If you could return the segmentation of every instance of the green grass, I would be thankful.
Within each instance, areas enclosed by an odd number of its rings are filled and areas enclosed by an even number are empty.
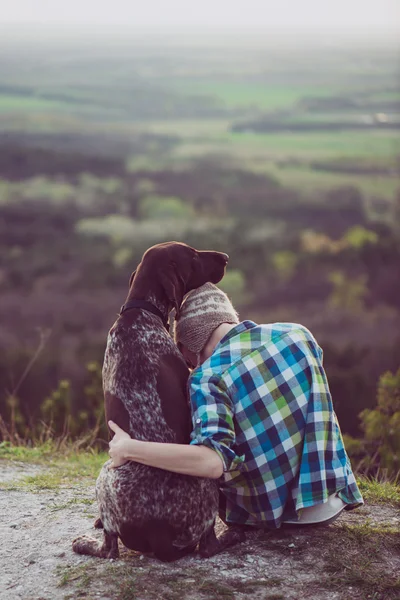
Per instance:
[[[327,579],[321,581],[321,585],[325,586],[330,590],[346,591],[350,588],[358,591],[356,598],[373,598],[377,600],[397,600],[400,595],[400,576],[393,574],[389,558],[398,552],[400,540],[398,528],[384,524],[379,526],[371,525],[368,521],[358,525],[349,525],[343,524],[337,527],[335,533],[330,535],[328,546],[329,558],[326,564]]]
[[[12,112],[49,112],[62,110],[67,111],[71,109],[71,105],[65,102],[45,99],[36,97],[27,97],[15,95],[0,94],[0,113],[3,112],[7,113]]]
[[[385,166],[385,160],[391,167],[396,157],[400,156],[400,140],[397,132],[389,131],[327,132],[281,133],[267,134],[245,133],[237,133],[229,131],[230,124],[227,120],[220,119],[213,121],[157,121],[141,126],[140,130],[162,135],[172,135],[180,138],[180,142],[174,150],[174,155],[177,160],[186,161],[191,158],[199,158],[209,155],[216,155],[240,161],[242,165],[250,167],[255,164],[259,168],[267,163],[288,158],[301,161],[320,161],[324,159],[336,160],[367,161],[372,165],[376,164]],[[359,181],[364,175],[355,175]]]
[[[328,132],[281,133],[267,134],[245,133],[237,133],[229,131],[230,122],[225,119],[200,121],[190,120],[154,121],[148,124],[143,124],[138,127],[142,131],[148,131],[154,134],[178,136],[181,140],[181,144],[176,151],[182,156],[192,153],[199,155],[214,151],[251,158],[254,156],[280,158],[287,157],[302,158],[306,157],[318,160],[325,158],[375,158],[379,161],[400,155],[400,141],[398,132],[388,131]]]
[[[186,78],[182,80],[176,80],[169,84],[173,90],[188,96],[201,95],[215,98],[226,108],[250,107],[265,110],[271,110],[287,108],[291,106],[301,99],[309,97],[325,97],[345,95],[349,92],[338,86],[326,86],[282,85],[242,81],[229,81],[221,82],[217,80],[202,80]],[[389,92],[375,92],[368,96],[368,99],[381,100],[400,100],[400,91],[393,90]]]
[[[381,482],[375,479],[361,476],[358,479],[358,483],[361,491],[364,497],[367,502],[389,504],[400,508],[400,481],[396,482],[385,481]]]
[[[372,100],[392,101],[396,101],[400,102],[400,90],[393,90],[391,91],[377,91],[368,96],[368,100]]]
[[[146,561],[139,561],[136,554],[136,560],[129,560],[128,564],[111,565],[106,563],[95,563],[91,562],[84,565],[70,566],[58,569],[59,587],[66,588],[72,585],[76,586],[78,597],[81,589],[90,587],[90,593],[95,594],[100,588],[106,596],[118,600],[133,600],[137,598],[146,598],[146,600],[181,600],[189,595],[203,600],[234,600],[239,593],[246,596],[262,591],[264,599],[277,600],[285,597],[273,589],[282,585],[283,581],[274,577],[268,577],[246,581],[233,578],[214,579],[211,573],[204,567],[193,564],[188,568],[182,566],[180,571],[172,573],[158,565],[154,568],[152,564]]]
[[[142,132],[147,131],[151,133],[163,135],[177,136],[183,140],[187,139],[196,142],[206,141],[210,139],[220,138],[227,132],[231,122],[229,118],[220,118],[216,119],[173,119],[165,120],[155,119],[148,123],[141,123],[137,124],[137,130]]]
[[[48,458],[55,455],[57,451],[55,443],[50,440],[42,444],[36,446],[12,445],[8,442],[0,442],[0,459],[7,459],[11,461],[19,461],[37,464],[42,464],[47,461]]]
[[[97,120],[100,124],[105,121],[121,120],[121,110],[110,106],[101,106],[85,102],[62,100],[52,100],[44,98],[32,96],[12,95],[0,93],[0,116],[10,117],[11,116],[20,116],[26,118],[32,115],[35,119],[38,116],[51,120],[55,115],[77,115],[84,116],[86,119]]]
[[[232,144],[242,146],[257,148],[267,151],[273,156],[312,157],[319,159],[323,157],[359,157],[372,156],[381,157],[385,156],[391,157],[400,153],[400,140],[397,132],[381,131],[361,131],[357,132],[330,132],[263,134],[227,132],[223,137]]]
[[[281,168],[274,166],[268,166],[264,171],[274,177],[285,187],[292,187],[296,189],[301,190],[305,193],[319,191],[326,191],[330,189],[345,186],[354,186],[367,196],[372,196],[392,200],[400,186],[400,178],[372,175],[357,175],[319,171],[314,171],[306,166],[293,168]]]
[[[28,489],[34,491],[49,489],[56,489],[62,486],[75,486],[78,479],[80,483],[92,485],[102,466],[108,458],[108,454],[104,452],[92,451],[79,451],[72,445],[66,446],[61,450],[57,450],[56,445],[50,442],[36,447],[11,446],[4,442],[0,444],[0,460],[16,461],[39,465],[46,467],[45,471],[6,483],[0,483],[0,489]]]
[[[59,576],[59,580],[58,587],[63,587],[75,581],[78,585],[78,588],[87,588],[92,581],[94,574],[90,564],[79,565],[79,566],[63,568],[58,568],[57,572]]]
[[[373,164],[391,164],[400,154],[400,140],[398,132],[385,131],[277,133],[271,134],[235,133],[228,130],[231,124],[228,119],[198,119],[182,120],[176,119],[137,124],[137,130],[155,134],[177,136],[182,142],[164,156],[141,156],[127,159],[128,171],[152,171],[190,168],[193,161],[208,157],[225,158],[228,163],[260,173],[271,174],[284,186],[312,194],[343,186],[355,186],[366,196],[392,200],[400,186],[400,179],[395,177],[315,171],[309,168],[307,163],[314,160],[366,160]],[[228,108],[251,106],[265,109],[283,108],[294,104],[301,96],[322,96],[337,95],[339,91],[332,88],[273,85],[241,82],[185,79],[172,81],[171,85],[174,90],[187,95],[200,94],[213,96]],[[29,119],[29,115],[37,116],[34,128],[45,130],[47,126],[56,131],[57,125],[50,125],[57,113],[71,119],[73,114],[84,111],[91,117],[99,116],[99,108],[86,104],[46,100],[35,96],[29,97],[0,94],[0,117],[11,114]],[[370,98],[395,99],[399,97],[400,92],[373,92]],[[304,115],[300,113],[292,119],[337,118],[338,114],[322,115]],[[282,168],[275,163],[287,160],[299,161],[297,165]],[[74,129],[76,123],[72,120],[66,127]],[[115,133],[120,132],[121,122],[118,127],[115,123]],[[134,126],[126,122],[127,128]],[[60,188],[60,194],[67,191]],[[27,122],[20,127],[28,127]]]
[[[350,162],[390,168],[396,167],[400,149],[399,137],[391,132],[340,132],[304,134],[256,134],[248,133],[240,134],[223,131],[223,125],[220,121],[214,130],[197,129],[193,123],[180,127],[171,124],[171,129],[165,124],[163,129],[160,124],[153,130],[173,133],[174,128],[177,135],[184,135],[183,140],[174,150],[174,165],[183,168],[192,161],[208,156],[226,160],[236,166],[256,172],[274,176],[285,187],[293,187],[306,193],[344,186],[354,186],[367,196],[376,196],[391,200],[400,186],[400,177],[393,176],[343,173],[310,169],[309,163],[313,161],[336,160],[346,164],[346,160]],[[293,164],[283,167],[275,163],[293,160]]]
[[[215,98],[224,106],[228,108],[247,107],[269,110],[284,108],[290,106],[301,98],[307,96],[328,96],[334,93],[334,89],[325,86],[315,87],[294,86],[247,82],[233,81],[221,82],[217,80],[208,80],[200,81],[196,79],[185,78],[185,80],[176,80],[170,84],[173,90],[188,96],[201,95]]]
[[[52,513],[61,510],[63,510],[72,506],[79,505],[83,504],[88,506],[92,506],[94,502],[94,499],[84,498],[73,498],[63,503],[55,503],[48,507]]]

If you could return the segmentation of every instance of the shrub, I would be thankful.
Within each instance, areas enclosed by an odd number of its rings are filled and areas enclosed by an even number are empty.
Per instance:
[[[386,372],[379,379],[378,387],[377,406],[372,409],[365,409],[360,413],[361,427],[365,436],[363,440],[358,440],[346,435],[345,442],[347,451],[352,458],[358,459],[362,457],[357,467],[359,471],[367,475],[383,474],[390,478],[397,480],[400,472],[400,367],[396,373]]]
[[[391,474],[396,474],[400,469],[400,367],[395,374],[389,371],[381,375],[378,385],[378,390],[377,407],[374,409],[365,409],[360,413],[361,425],[365,435],[365,445],[373,467],[375,462],[385,469]]]
[[[178,197],[170,196],[164,196],[150,195],[152,196],[147,196],[140,200],[139,207],[139,215],[145,219],[175,219],[188,218],[193,216],[194,212],[191,206]]]

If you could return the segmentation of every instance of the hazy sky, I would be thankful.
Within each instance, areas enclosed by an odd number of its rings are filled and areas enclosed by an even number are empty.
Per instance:
[[[289,31],[305,32],[322,30],[364,33],[392,33],[400,30],[400,0],[1,0],[0,24],[7,24],[76,25],[108,26],[113,25],[146,29],[179,30],[211,30],[238,31],[242,30]]]

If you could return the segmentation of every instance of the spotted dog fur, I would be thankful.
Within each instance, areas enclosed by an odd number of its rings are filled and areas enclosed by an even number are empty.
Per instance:
[[[109,460],[102,468],[96,484],[96,492],[104,534],[103,545],[83,535],[72,543],[75,552],[110,558],[118,558],[118,538],[129,548],[143,552],[153,552],[157,558],[166,561],[174,560],[194,550],[198,543],[202,556],[210,556],[239,540],[233,534],[233,540],[217,541],[214,531],[214,524],[218,509],[218,486],[214,480],[182,475],[132,462],[111,470]],[[188,443],[190,439],[191,423],[187,391],[188,370],[181,355],[158,316],[139,308],[133,308],[121,314],[109,332],[103,367],[103,384],[105,399],[106,418],[114,421],[135,439],[159,442]],[[198,251],[183,244],[172,242],[155,246],[146,252],[138,268],[131,278],[128,299],[144,299],[157,307],[166,319],[170,308],[179,309],[184,294],[208,281],[217,283],[223,276],[228,257],[222,253]]]

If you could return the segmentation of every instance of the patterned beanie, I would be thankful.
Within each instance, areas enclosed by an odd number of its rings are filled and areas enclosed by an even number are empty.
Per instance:
[[[207,283],[188,294],[182,304],[179,318],[175,323],[175,342],[181,344],[197,355],[201,353],[214,330],[223,323],[228,323],[235,324],[239,323],[238,315],[226,294],[212,283]]]

